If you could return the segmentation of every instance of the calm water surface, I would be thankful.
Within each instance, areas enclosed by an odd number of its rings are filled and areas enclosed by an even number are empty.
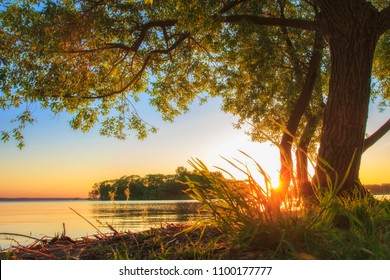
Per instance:
[[[0,201],[0,247],[4,249],[18,243],[25,245],[32,243],[34,240],[28,238],[2,234],[5,233],[16,233],[31,236],[36,238],[53,237],[62,233],[64,223],[67,236],[74,238],[97,235],[97,230],[81,217],[71,210],[71,208],[81,215],[104,233],[112,232],[107,226],[107,222],[119,231],[140,231],[149,229],[152,227],[158,227],[163,226],[169,223],[189,223],[198,219],[205,215],[198,212],[199,204],[194,201],[131,201],[127,202],[95,201],[76,201],[66,200],[64,201]],[[390,195],[377,197],[390,199]]]
[[[62,233],[64,222],[67,236],[74,238],[96,235],[97,230],[81,217],[69,208],[71,208],[81,215],[103,232],[111,232],[107,226],[107,222],[119,231],[125,230],[136,231],[148,230],[152,227],[159,227],[171,223],[187,223],[195,220],[202,216],[198,211],[199,204],[193,201],[131,201],[127,202],[95,201],[9,201],[5,202],[0,202],[0,233],[17,233],[39,238],[47,236],[52,237]],[[9,238],[13,238],[22,244],[29,244],[35,240],[8,235],[0,234],[0,245],[2,249],[18,244]]]

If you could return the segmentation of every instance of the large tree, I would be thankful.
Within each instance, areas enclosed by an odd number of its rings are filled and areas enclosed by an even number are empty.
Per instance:
[[[371,89],[371,77],[374,54],[378,40],[383,33],[390,28],[390,6],[379,12],[372,4],[365,1],[318,1],[324,18],[322,27],[329,43],[331,63],[331,75],[329,85],[329,92],[324,114],[321,140],[316,171],[316,179],[320,185],[325,185],[328,174],[334,184],[341,183],[341,178],[345,178],[343,190],[352,190],[359,182],[359,172],[361,157],[363,152],[366,126]]]
[[[235,52],[229,51],[222,55],[225,64],[230,65],[230,69],[235,69],[234,74],[227,72],[229,82],[223,90],[226,96],[224,100],[224,110],[239,116],[238,126],[250,122],[250,129],[249,133],[254,141],[266,141],[271,139],[279,148],[281,165],[280,174],[280,188],[282,192],[290,185],[294,170],[292,151],[293,143],[296,142],[297,149],[296,186],[307,186],[309,180],[307,170],[307,154],[315,149],[314,137],[317,132],[322,111],[324,91],[321,81],[328,75],[326,60],[321,64],[323,49],[325,45],[319,32],[306,32],[285,27],[271,28],[266,32],[247,25],[239,25],[235,33],[240,34],[239,40],[236,36],[232,39],[231,45],[235,42],[241,46]],[[285,18],[290,15],[310,12],[318,18],[318,11],[316,5],[306,10],[302,10],[298,7],[279,0],[276,6],[267,7],[266,14]],[[248,84],[248,87],[237,87],[242,84]],[[238,90],[232,92],[233,87]],[[232,26],[228,29],[231,33]],[[245,48],[245,52],[239,51]]]
[[[289,186],[294,170],[292,162],[292,144],[296,143],[296,182],[303,192],[311,192],[307,169],[308,163],[307,154],[316,150],[318,126],[328,89],[328,85],[323,82],[329,78],[329,56],[328,49],[323,50],[324,45],[321,32],[307,32],[282,26],[278,29],[274,28],[265,33],[263,27],[260,31],[244,24],[236,32],[241,35],[232,39],[240,44],[240,48],[234,52],[229,51],[224,54],[224,63],[235,69],[234,75],[227,73],[229,82],[225,90],[228,97],[224,99],[225,103],[224,109],[240,117],[238,125],[250,122],[251,126],[250,134],[254,140],[259,141],[273,139],[280,149],[281,167],[280,174],[282,191]],[[312,14],[314,18],[320,18],[317,2],[313,1],[307,9],[303,9],[286,1],[278,0],[275,5],[267,6],[263,12],[270,16],[282,18],[294,15]],[[388,99],[388,83],[386,63],[386,53],[383,49],[388,41],[383,37],[377,53],[375,75],[379,81],[384,105]],[[388,122],[371,136],[365,140],[365,148],[374,143],[390,129]],[[229,95],[235,85],[248,84],[248,86],[242,86]],[[240,52],[241,48],[245,48],[246,52]],[[324,54],[323,64],[319,64]]]
[[[343,183],[342,190],[347,191],[358,189],[360,160],[364,149],[366,123],[371,92],[371,80],[374,54],[378,41],[390,27],[390,8],[386,1],[340,0],[296,1],[255,1],[247,0],[225,1],[115,1],[11,1],[5,3],[0,10],[1,34],[0,68],[1,84],[0,106],[4,109],[37,102],[55,112],[67,111],[73,114],[72,127],[86,131],[98,121],[102,124],[101,133],[123,138],[129,130],[135,129],[141,138],[154,129],[141,120],[133,106],[142,91],[150,94],[150,103],[162,113],[164,119],[171,120],[182,111],[188,110],[188,105],[199,95],[202,101],[205,93],[215,96],[223,93],[224,98],[239,99],[240,88],[256,97],[262,94],[259,85],[266,88],[267,84],[251,84],[253,72],[241,73],[242,83],[230,83],[237,72],[236,63],[230,65],[224,62],[224,55],[231,55],[238,52],[254,54],[255,50],[247,48],[248,44],[241,44],[242,40],[268,38],[270,54],[275,56],[275,61],[283,61],[284,57],[271,49],[278,48],[278,38],[271,33],[295,29],[303,36],[323,38],[329,46],[330,58],[330,77],[316,170],[315,183],[324,186]],[[32,119],[28,109],[16,118],[20,125],[13,130],[14,138],[21,140],[20,130]],[[277,101],[284,96],[269,96],[276,108],[282,104],[295,104]],[[313,40],[307,40],[296,53],[308,51],[307,44],[313,45]],[[283,7],[285,12],[275,15],[269,12],[276,7]],[[258,72],[257,82],[266,77],[268,72]],[[388,49],[388,40],[383,40],[384,52]],[[2,139],[7,140],[10,134],[3,131]],[[238,26],[246,26],[246,31],[242,34]],[[295,90],[297,102],[302,90]],[[264,50],[258,49],[258,56],[264,55]],[[263,32],[270,36],[255,37]],[[318,3],[318,13],[312,12]],[[295,120],[291,128],[299,126]],[[306,117],[309,124],[310,113]],[[294,110],[289,110],[290,117]],[[251,86],[254,90],[247,91]]]

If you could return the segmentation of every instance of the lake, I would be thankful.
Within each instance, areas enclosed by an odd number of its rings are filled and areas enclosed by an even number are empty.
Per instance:
[[[0,233],[14,233],[28,235],[36,238],[53,237],[62,233],[63,229],[63,223],[65,223],[66,235],[72,238],[79,238],[98,234],[97,230],[81,217],[83,217],[104,233],[113,232],[108,228],[107,223],[111,225],[118,231],[141,231],[150,229],[152,227],[160,227],[170,223],[190,223],[206,215],[198,212],[199,204],[195,201],[190,201],[186,200],[180,201],[117,201],[113,202],[109,201],[71,200],[47,200],[19,201],[0,201]],[[26,245],[31,243],[35,240],[29,238],[0,234],[0,247],[4,249],[13,245],[17,245],[16,241],[9,240],[11,237],[21,244]],[[385,198],[390,199],[390,196],[376,196],[381,199]],[[71,208],[77,212],[72,211]]]
[[[85,220],[86,219],[104,233],[113,232],[108,228],[107,223],[114,227],[117,231],[140,231],[149,229],[152,227],[160,227],[170,223],[190,223],[205,215],[198,212],[199,204],[195,201],[131,201],[127,202],[123,201],[110,202],[112,201],[66,200],[54,201],[39,200],[35,201],[0,201],[0,233],[14,233],[28,235],[36,238],[53,237],[63,232],[63,223],[65,223],[66,235],[72,238],[77,238],[91,236],[98,233],[96,229]],[[18,244],[8,238],[12,238],[21,244],[25,245],[33,242],[35,240],[29,238],[0,234],[0,247],[4,249]],[[72,211],[71,208],[77,212]]]

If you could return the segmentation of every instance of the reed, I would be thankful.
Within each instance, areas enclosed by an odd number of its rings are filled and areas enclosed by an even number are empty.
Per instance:
[[[292,259],[390,259],[390,201],[379,201],[369,197],[362,197],[358,193],[347,196],[337,195],[339,186],[343,184],[344,178],[335,183],[325,187],[315,186],[316,197],[317,203],[306,205],[293,187],[275,201],[268,176],[258,163],[250,157],[245,155],[256,164],[257,171],[264,179],[264,185],[260,185],[249,170],[246,164],[239,161],[228,161],[232,167],[245,175],[245,179],[238,180],[228,171],[220,169],[226,176],[221,176],[209,170],[203,162],[197,159],[190,162],[199,177],[187,178],[188,189],[187,194],[202,203],[202,210],[210,212],[212,217],[201,222],[205,224],[210,224],[221,230],[229,239],[231,251],[236,251],[237,256],[245,252],[253,258]]]

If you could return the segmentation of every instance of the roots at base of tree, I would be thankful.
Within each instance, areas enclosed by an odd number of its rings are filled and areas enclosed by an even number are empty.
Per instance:
[[[358,181],[354,183],[356,184],[350,185],[345,185],[341,187],[335,195],[337,197],[344,197],[352,199],[373,198],[373,194],[368,190]],[[306,199],[311,200],[316,197],[316,193],[315,189],[318,187],[314,186],[313,185],[313,184],[309,182],[305,182],[305,183],[300,184],[299,189],[300,194],[302,198]],[[324,188],[320,188],[317,192],[319,191],[322,192],[331,191],[328,189]]]

